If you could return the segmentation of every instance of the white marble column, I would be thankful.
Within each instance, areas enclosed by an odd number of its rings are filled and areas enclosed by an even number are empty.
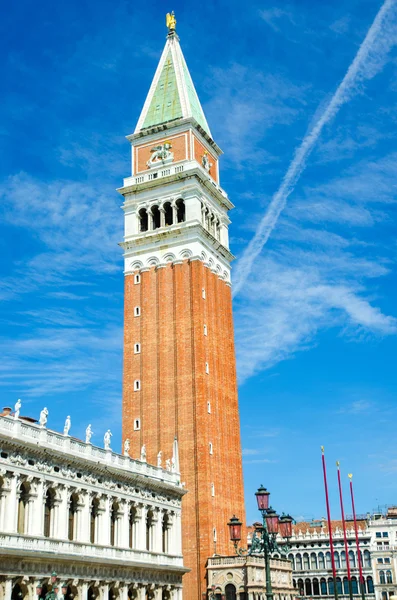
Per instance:
[[[129,548],[129,530],[130,526],[129,521],[129,516],[130,504],[123,500],[120,503],[120,516],[118,520],[118,536],[117,545],[122,548]]]
[[[78,494],[77,510],[75,515],[76,521],[76,534],[75,539],[80,542],[89,543],[90,541],[91,519],[91,504],[94,497],[87,491],[83,491]]]
[[[35,492],[31,494],[29,502],[26,508],[26,510],[32,501],[31,510],[31,514],[32,518],[29,524],[29,533],[36,535],[43,535],[43,522],[44,514],[43,502],[44,490],[44,480],[39,479],[34,482],[34,487],[32,483]]]
[[[128,600],[128,586],[124,584],[125,585],[121,584],[119,588],[119,600]]]
[[[8,502],[8,497],[10,493],[10,489],[7,487],[5,482],[0,492],[0,531],[6,531],[6,525],[8,518],[7,510]],[[3,481],[9,483],[9,479],[8,481],[5,477]]]
[[[97,525],[97,530],[96,543],[103,545],[110,546],[110,505],[111,499],[107,496],[103,496],[100,501],[98,512]]]
[[[59,488],[59,502],[57,520],[57,529],[56,536],[58,539],[67,540],[68,538],[68,531],[70,499],[70,489],[68,486],[60,485]]]
[[[177,210],[176,201],[174,200],[173,199],[171,203],[172,211],[172,220],[173,224],[176,224],[177,222]]]
[[[156,508],[153,512],[154,514],[152,530],[152,542],[151,549],[153,552],[160,553],[162,552],[162,527],[163,511]]]
[[[137,532],[136,541],[136,549],[142,550],[146,550],[146,526],[147,506],[143,505],[139,505],[137,511],[137,515],[136,534]]]
[[[83,581],[80,585],[77,586],[78,596],[78,600],[87,600],[87,594],[89,585],[88,582]]]
[[[162,587],[156,587],[154,591],[154,600],[162,600]]]
[[[141,586],[138,590],[137,600],[146,600],[146,586]]]
[[[165,227],[165,211],[163,206],[161,206],[159,207],[160,217],[160,226],[161,228]]]
[[[181,513],[180,511],[175,513],[174,537],[174,554],[178,555],[182,555],[182,538],[181,517]]]
[[[18,474],[11,474],[8,478],[8,488],[9,492],[6,501],[5,514],[7,515],[4,524],[4,530],[8,532],[17,532],[18,510],[18,502],[19,498],[18,493],[18,487],[20,482]]]
[[[1,600],[11,600],[13,582],[11,578],[6,578],[6,580],[0,584],[0,591],[1,595],[0,596]]]
[[[168,523],[167,538],[166,553],[173,555],[177,554],[175,549],[176,545],[175,543],[176,535],[175,528],[176,530],[176,520],[174,512],[168,512]]]
[[[109,594],[109,584],[105,583],[101,585],[99,589],[99,600],[108,600]]]

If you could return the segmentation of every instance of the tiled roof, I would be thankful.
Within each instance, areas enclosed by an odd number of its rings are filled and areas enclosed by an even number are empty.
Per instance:
[[[322,532],[328,534],[329,530],[327,520],[323,519],[319,519],[318,521],[312,522],[299,522],[293,525],[293,534],[295,535],[308,533],[320,533]],[[334,533],[338,530],[343,530],[343,525],[341,520],[332,520],[331,522],[332,532]],[[366,528],[366,520],[357,520],[357,527],[362,529]],[[346,529],[349,530],[354,528],[354,523],[351,521],[346,521]],[[322,522],[322,525],[319,523]]]

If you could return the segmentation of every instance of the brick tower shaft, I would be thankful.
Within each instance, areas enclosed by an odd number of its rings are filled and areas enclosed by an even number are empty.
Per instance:
[[[128,138],[132,145],[132,176],[127,178],[119,191],[124,196],[125,234],[123,245],[125,260],[125,299],[123,405],[123,441],[130,440],[130,456],[139,457],[144,445],[148,462],[155,464],[161,461],[165,468],[177,468],[171,462],[174,439],[178,440],[180,473],[187,490],[182,507],[182,528],[184,563],[191,571],[184,578],[184,600],[200,600],[207,594],[206,561],[213,554],[229,554],[231,550],[226,523],[233,514],[245,517],[230,278],[230,262],[233,258],[228,247],[228,212],[233,206],[219,183],[218,159],[221,151],[213,140],[187,68],[175,31],[171,29],[151,87],[135,132]]]

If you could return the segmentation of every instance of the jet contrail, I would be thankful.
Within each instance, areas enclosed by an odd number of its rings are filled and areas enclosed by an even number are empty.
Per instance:
[[[235,281],[233,285],[233,296],[238,294],[251,271],[253,263],[266,243],[287,201],[306,165],[306,160],[310,154],[323,128],[337,113],[343,104],[349,100],[349,96],[353,91],[354,85],[375,75],[382,66],[381,56],[386,54],[396,42],[396,32],[387,34],[384,30],[385,22],[390,13],[391,9],[396,8],[397,0],[386,0],[377,14],[368,32],[348,70],[333,96],[307,134],[298,148],[278,190],[272,198],[269,206],[258,227],[254,236],[244,251],[237,264]]]

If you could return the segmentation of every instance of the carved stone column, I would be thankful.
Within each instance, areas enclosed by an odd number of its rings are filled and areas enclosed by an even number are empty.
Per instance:
[[[142,585],[138,590],[137,600],[146,600],[146,586]]]
[[[154,230],[153,215],[151,207],[148,207],[147,211],[148,219],[148,231],[152,231]]]
[[[153,600],[162,600],[162,587],[156,587],[154,591]]]
[[[108,600],[109,596],[109,584],[107,583],[103,583],[99,588],[99,600]]]
[[[174,199],[173,198],[171,202],[172,212],[172,220],[173,224],[176,224],[177,222],[177,211],[176,200]]]
[[[119,591],[119,600],[128,600],[128,586],[125,584],[120,584]]]
[[[161,228],[165,227],[165,210],[163,206],[161,206],[159,207],[160,217],[160,226]]]
[[[118,520],[118,531],[117,546],[124,548],[129,548],[129,532],[130,528],[129,519],[129,513],[130,505],[126,501],[122,500],[119,502],[120,508],[120,516]]]
[[[12,578],[6,578],[5,581],[1,582],[0,585],[0,600],[10,600],[11,598],[12,592],[13,582]]]
[[[67,540],[68,538],[68,524],[69,520],[70,496],[70,487],[63,485],[59,485],[58,492],[58,498],[59,502],[57,518],[57,532],[56,536],[60,539]]]
[[[84,490],[78,492],[78,497],[76,517],[77,518],[76,529],[76,540],[81,542],[88,543],[90,542],[91,514],[91,504],[93,497],[88,491]]]
[[[151,534],[151,551],[158,553],[162,553],[162,521],[163,511],[154,508],[153,513],[153,522]]]
[[[147,506],[140,504],[137,509],[136,540],[136,549],[142,550],[146,550],[146,526]]]
[[[108,546],[110,543],[110,498],[107,496],[102,496],[99,503],[98,511],[97,526],[98,526],[96,539],[99,544]]]
[[[6,526],[8,519],[8,499],[11,489],[11,478],[7,474],[5,469],[0,469],[0,475],[3,480],[3,484],[0,491],[0,531],[7,531]]]
[[[78,599],[76,600],[87,600],[87,595],[89,584],[90,583],[86,581],[82,581],[77,587],[78,595]]]
[[[5,513],[7,516],[4,522],[4,530],[8,532],[17,532],[18,508],[18,488],[20,481],[19,474],[14,474],[9,475],[5,480],[8,491],[6,502]]]
[[[177,555],[182,555],[182,539],[181,516],[181,512],[179,511],[175,513],[174,538],[174,553]]]

